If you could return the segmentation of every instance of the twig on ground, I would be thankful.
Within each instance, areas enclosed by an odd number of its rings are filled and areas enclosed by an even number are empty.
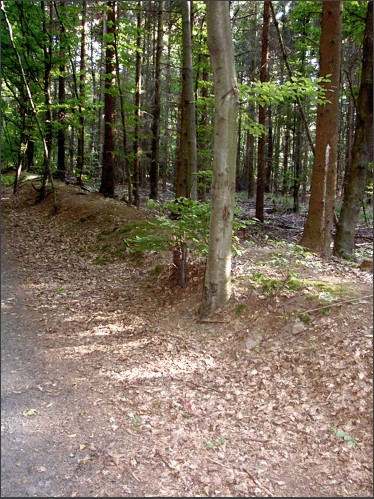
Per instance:
[[[255,484],[256,485],[260,488],[264,490],[269,496],[273,496],[272,492],[265,486],[256,478],[255,479],[254,475],[245,468],[243,466],[242,471],[243,471],[248,474],[248,475]]]
[[[301,312],[304,314],[316,311],[318,311],[324,308],[329,308],[338,306],[363,300],[368,298],[372,298],[373,294],[369,295],[367,295],[338,302],[325,304],[315,308],[303,311]],[[290,315],[296,315],[300,314],[300,311],[296,312],[294,312]]]

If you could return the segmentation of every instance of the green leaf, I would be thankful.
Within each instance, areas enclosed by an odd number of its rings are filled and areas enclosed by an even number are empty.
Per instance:
[[[336,437],[339,438],[344,438],[346,437],[346,433],[342,430],[337,430],[336,433]]]

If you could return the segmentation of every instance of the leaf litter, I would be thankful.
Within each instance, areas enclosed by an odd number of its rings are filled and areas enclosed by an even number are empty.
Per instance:
[[[311,496],[371,496],[372,490],[372,313],[371,294],[372,276],[352,266],[310,257],[311,266],[300,266],[291,249],[275,247],[267,240],[249,246],[234,262],[234,299],[208,321],[200,321],[196,314],[201,294],[203,268],[196,264],[194,277],[184,290],[177,288],[168,279],[168,272],[155,276],[150,273],[156,262],[168,269],[169,255],[152,255],[139,260],[112,257],[103,265],[95,264],[103,231],[150,214],[95,195],[77,196],[75,189],[58,185],[59,213],[51,217],[47,202],[35,206],[26,187],[17,202],[3,202],[3,234],[22,283],[21,290],[40,322],[34,334],[41,334],[35,368],[47,373],[45,383],[39,383],[39,395],[48,398],[53,377],[55,402],[37,415],[39,435],[49,427],[58,430],[60,446],[55,459],[61,475],[68,476],[63,489],[72,496]],[[322,304],[301,291],[295,293],[283,287],[276,295],[266,294],[250,280],[260,261],[262,271],[272,278],[282,277],[282,270],[270,261],[275,249],[303,278],[334,282],[355,293],[356,302],[340,296],[326,316]],[[305,322],[294,315],[308,310],[312,320]],[[242,277],[248,278],[244,287]]]

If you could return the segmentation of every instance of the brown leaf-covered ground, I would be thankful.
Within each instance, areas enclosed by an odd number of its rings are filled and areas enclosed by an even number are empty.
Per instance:
[[[2,496],[106,497],[147,496],[274,496],[283,497],[372,496],[372,274],[359,268],[360,262],[325,261],[267,236],[279,230],[279,215],[272,226],[245,229],[242,253],[233,262],[234,293],[231,302],[207,321],[198,320],[197,311],[201,295],[203,265],[190,266],[188,287],[181,289],[170,280],[170,254],[134,258],[124,254],[119,226],[152,214],[144,208],[138,211],[116,200],[104,199],[97,194],[82,195],[76,187],[59,185],[57,193],[58,213],[52,214],[52,198],[35,205],[35,191],[24,185],[15,200],[7,188],[2,188]],[[283,237],[297,241],[297,223],[292,230],[284,225]],[[269,293],[270,279],[277,279],[281,286]]]

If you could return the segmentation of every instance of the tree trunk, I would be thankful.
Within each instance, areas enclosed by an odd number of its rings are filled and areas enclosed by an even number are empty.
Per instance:
[[[264,135],[261,135],[258,140],[258,163],[257,179],[256,202],[256,216],[262,223],[264,220],[264,204],[265,182],[265,139]],[[265,83],[268,79],[269,42],[270,9],[271,0],[265,0],[264,3],[263,20],[262,43],[261,60],[260,81]],[[259,106],[259,125],[265,127],[266,121],[266,108],[262,106]]]
[[[118,51],[118,45],[117,34],[115,30],[114,34],[115,40],[114,46],[116,65],[116,72],[117,84],[120,101],[120,107],[122,130],[122,140],[124,160],[124,180],[127,184],[128,192],[128,196],[127,201],[131,206],[132,202],[132,187],[130,166],[128,157],[127,152],[127,135],[126,124],[125,101],[124,94],[121,86],[120,71],[120,65]],[[119,17],[119,4],[117,4],[117,20]],[[122,200],[126,200],[125,196]]]
[[[246,147],[246,160],[247,182],[247,194],[249,199],[253,198],[255,194],[255,186],[254,163],[254,138],[252,134],[247,130]]]
[[[362,75],[357,102],[357,109],[356,126],[351,161],[349,166],[347,184],[334,243],[334,252],[340,256],[351,255],[354,248],[355,228],[364,197],[367,177],[368,164],[373,161],[373,146],[372,142],[373,124],[373,40],[372,36],[373,28],[373,2],[368,2],[368,8],[363,49]]]
[[[155,91],[153,111],[152,134],[151,165],[150,163],[150,199],[158,199],[159,167],[160,134],[160,118],[161,110],[160,106],[161,92],[161,62],[163,46],[163,1],[160,1],[158,9],[158,24],[157,43],[155,71]]]
[[[140,184],[140,141],[139,137],[140,123],[140,107],[141,85],[141,8],[141,1],[139,0],[137,14],[137,33],[136,44],[137,48],[136,57],[135,82],[136,89],[135,94],[135,116],[134,137],[133,150],[134,154],[133,175],[134,175],[133,182],[133,192],[134,204],[138,209],[140,205],[140,194],[139,190]]]
[[[51,163],[52,137],[52,124],[51,91],[52,50],[52,37],[51,30],[53,15],[53,7],[52,0],[49,0],[49,29],[47,28],[45,6],[44,0],[41,0],[42,20],[44,41],[43,45],[44,65],[44,80],[43,85],[45,105],[45,139],[47,148],[46,148],[44,156],[44,167],[43,176],[39,199],[41,200],[45,198],[46,194],[46,185],[51,175],[50,167]]]
[[[272,185],[273,163],[273,130],[272,117],[271,106],[269,106],[268,111],[268,130],[267,145],[268,143],[266,158],[266,165],[265,188],[265,192],[268,193],[272,192]]]
[[[352,158],[352,152],[354,136],[354,131],[355,125],[354,118],[355,110],[354,101],[352,95],[350,97],[348,105],[347,125],[345,151],[345,160],[344,177],[343,177],[341,193],[344,198],[348,183],[348,179],[349,169],[351,164]]]
[[[330,102],[317,105],[316,143],[311,188],[311,194],[308,214],[302,238],[300,244],[313,251],[326,256],[331,255],[332,230],[334,222],[334,211],[336,192],[337,160],[338,147],[339,95],[343,6],[343,1],[324,0],[322,14],[322,31],[320,45],[320,77],[329,77],[331,81],[323,84],[327,92],[326,97]]]
[[[293,186],[293,212],[297,214],[300,210],[300,202],[299,198],[300,184],[302,164],[302,147],[301,124],[300,115],[295,112],[294,143],[294,163]]]
[[[115,27],[115,21],[114,0],[107,1],[107,40],[106,52],[105,87],[104,110],[105,121],[104,128],[104,137],[103,156],[102,171],[100,191],[105,197],[114,197],[114,135],[115,113],[115,98],[113,94],[115,83],[115,53],[113,48]]]
[[[283,155],[283,162],[282,185],[282,195],[287,197],[289,186],[289,180],[288,165],[290,145],[290,129],[288,124],[289,120],[289,115],[287,115],[286,120],[286,127],[284,140]]]
[[[82,0],[82,9],[81,32],[80,68],[79,83],[79,128],[78,135],[77,158],[77,171],[79,176],[78,179],[79,185],[83,185],[84,152],[84,136],[85,132],[84,125],[84,106],[85,92],[86,66],[85,62],[86,52],[86,24],[87,2],[86,0]]]
[[[183,60],[183,70],[182,74],[183,82],[182,97],[181,132],[179,160],[178,165],[179,170],[178,175],[180,187],[178,194],[193,199],[197,200],[197,180],[196,176],[197,168],[196,124],[196,119],[193,82],[192,53],[191,22],[191,4],[190,0],[184,0],[180,3],[182,11]],[[180,192],[185,186],[186,192]],[[184,177],[187,182],[182,182]]]
[[[58,120],[59,123],[57,135],[57,175],[63,182],[65,179],[66,171],[65,148],[66,139],[65,136],[65,117],[66,113],[65,104],[66,95],[65,86],[65,52],[64,45],[66,42],[65,28],[60,18],[60,53],[61,63],[59,68],[58,87],[58,99],[59,103]],[[63,13],[65,6],[65,0],[60,0],[61,13]]]
[[[206,10],[207,20],[208,44],[213,72],[215,101],[215,124],[213,170],[213,177],[211,193],[211,214],[208,255],[204,281],[204,289],[202,302],[199,312],[202,317],[207,316],[226,303],[231,295],[231,261],[232,227],[234,207],[237,134],[238,95],[238,86],[235,68],[234,53],[231,31],[229,3],[208,0]]]

